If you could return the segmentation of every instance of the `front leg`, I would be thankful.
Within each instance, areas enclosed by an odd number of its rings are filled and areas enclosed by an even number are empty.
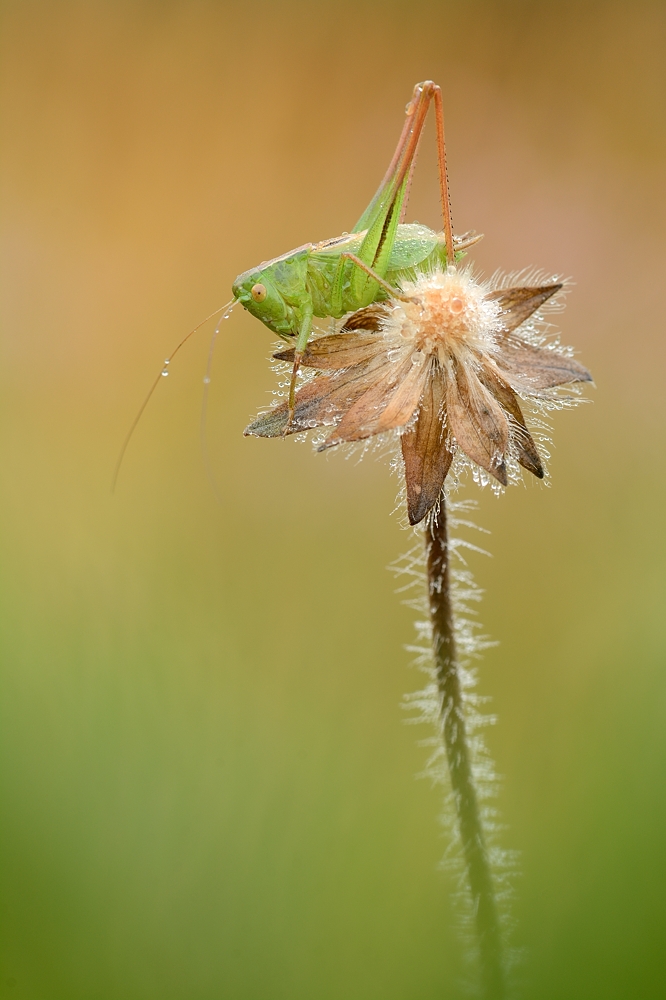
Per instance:
[[[283,436],[291,432],[295,411],[295,396],[297,376],[312,330],[313,308],[311,300],[305,306],[303,310],[303,316],[295,348],[294,361],[290,383],[288,402],[288,419],[283,432]]]

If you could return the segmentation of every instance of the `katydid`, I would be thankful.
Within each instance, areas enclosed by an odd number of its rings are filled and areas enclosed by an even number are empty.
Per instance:
[[[459,237],[453,235],[448,188],[441,91],[431,80],[415,86],[395,153],[380,186],[351,233],[315,244],[307,244],[239,275],[232,286],[233,300],[207,318],[221,313],[224,320],[238,302],[282,338],[295,343],[294,361],[289,392],[289,426],[293,417],[297,374],[312,331],[314,318],[342,318],[345,314],[390,296],[402,297],[398,286],[403,279],[415,279],[417,274],[453,263],[457,255],[482,237],[473,232]],[[434,101],[435,108],[440,188],[444,227],[443,232],[437,233],[422,225],[402,223],[418,147],[429,106]],[[200,327],[202,322],[183,339],[165,362],[142,405],[124,441],[114,475],[114,487],[124,455],[133,432],[161,376],[168,374],[169,363],[183,345]],[[218,323],[213,340],[221,327]]]
[[[314,317],[339,319],[347,313],[391,296],[401,296],[398,286],[403,279],[414,278],[416,273],[453,263],[455,255],[479,239],[475,233],[454,239],[449,202],[441,91],[431,80],[417,84],[406,110],[406,120],[391,163],[377,192],[351,233],[315,244],[307,244],[245,272],[237,278],[232,287],[234,299],[283,339],[295,338],[294,362],[289,393],[290,422],[293,415],[296,378],[313,326]],[[443,233],[436,233],[424,226],[402,224],[413,167],[429,104],[435,100],[440,185],[444,225]]]

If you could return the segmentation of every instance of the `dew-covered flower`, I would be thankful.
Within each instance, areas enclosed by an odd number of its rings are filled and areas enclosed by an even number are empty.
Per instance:
[[[340,332],[311,340],[301,365],[315,372],[298,390],[292,423],[285,401],[255,418],[244,433],[268,438],[333,425],[318,450],[390,432],[399,432],[406,482],[409,523],[420,522],[437,501],[456,452],[462,453],[501,484],[507,486],[507,461],[513,459],[540,479],[544,474],[542,461],[518,401],[548,401],[556,388],[567,383],[591,381],[590,373],[559,345],[545,340],[538,310],[564,286],[557,282],[508,287],[479,283],[468,270],[449,268],[404,283],[400,296],[360,309],[347,318]],[[293,349],[276,353],[277,360],[293,361]]]

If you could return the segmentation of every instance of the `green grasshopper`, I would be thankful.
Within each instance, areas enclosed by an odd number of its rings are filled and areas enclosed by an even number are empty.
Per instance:
[[[233,284],[233,300],[202,322],[182,340],[164,363],[164,367],[153,383],[129,430],[121,449],[114,476],[114,488],[129,441],[161,377],[168,374],[170,361],[202,324],[221,312],[224,320],[238,301],[278,336],[296,343],[289,395],[289,418],[286,431],[293,420],[297,374],[312,331],[314,317],[340,319],[347,313],[388,297],[402,297],[399,288],[401,281],[416,278],[416,273],[446,266],[481,237],[473,233],[453,237],[446,163],[441,89],[430,80],[416,85],[406,111],[406,118],[393,158],[375,195],[351,233],[315,244],[307,244],[239,275]],[[431,101],[435,108],[440,188],[444,227],[443,232],[437,233],[422,225],[402,223],[418,147]]]
[[[284,255],[262,263],[238,276],[232,286],[234,298],[282,339],[296,340],[289,396],[289,426],[293,417],[297,373],[312,331],[314,317],[340,319],[347,313],[391,296],[400,297],[399,285],[402,280],[414,278],[416,273],[452,263],[459,253],[482,237],[472,233],[453,238],[446,164],[441,89],[431,81],[417,84],[406,110],[406,120],[391,163],[375,195],[351,233],[315,244],[306,244]],[[431,100],[435,106],[440,184],[444,231],[438,234],[422,225],[402,223],[418,146]]]

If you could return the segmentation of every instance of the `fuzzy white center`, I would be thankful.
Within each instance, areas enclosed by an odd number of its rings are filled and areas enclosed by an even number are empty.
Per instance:
[[[468,272],[450,269],[420,276],[415,282],[404,283],[403,292],[411,300],[394,300],[384,328],[385,333],[389,338],[398,337],[409,343],[414,351],[437,355],[444,366],[448,357],[464,354],[470,349],[491,354],[495,348],[495,335],[499,327],[500,308],[496,301],[486,300],[487,289],[477,283]]]

